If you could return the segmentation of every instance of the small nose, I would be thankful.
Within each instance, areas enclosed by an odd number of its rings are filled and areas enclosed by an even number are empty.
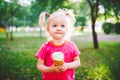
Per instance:
[[[58,25],[57,30],[61,30],[61,27],[59,26]]]

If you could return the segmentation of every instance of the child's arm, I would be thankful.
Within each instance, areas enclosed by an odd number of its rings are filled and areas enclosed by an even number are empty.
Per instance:
[[[56,67],[53,65],[49,67],[45,65],[44,64],[45,61],[40,58],[39,58],[37,63],[37,67],[38,71],[43,72],[49,73],[50,72],[60,72],[60,71],[59,67]]]
[[[67,67],[68,69],[75,68],[79,67],[80,65],[80,59],[78,55],[77,57],[75,57],[73,62],[69,63],[67,63]]]
[[[62,65],[62,71],[64,71],[68,69],[73,69],[74,67],[74,69],[80,66],[80,59],[78,55],[77,57],[75,57],[73,62],[65,63]]]

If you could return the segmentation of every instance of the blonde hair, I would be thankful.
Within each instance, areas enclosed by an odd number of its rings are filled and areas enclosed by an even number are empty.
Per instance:
[[[64,15],[66,18],[69,30],[68,28],[68,32],[71,32],[71,30],[72,30],[76,20],[75,21],[75,16],[73,12],[73,10],[68,9],[70,10],[66,9],[60,9],[54,12],[55,13],[50,14],[46,12],[42,12],[39,17],[39,23],[40,27],[44,27],[46,29],[48,27],[49,23],[51,20],[52,19],[61,15]],[[67,33],[69,34],[71,33]],[[68,35],[67,34],[67,36],[68,36]]]

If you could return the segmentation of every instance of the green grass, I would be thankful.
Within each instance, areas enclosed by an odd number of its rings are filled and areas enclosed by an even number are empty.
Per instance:
[[[119,55],[120,51],[119,53],[120,47],[120,42],[99,42],[99,46],[100,48],[96,50],[91,47],[89,46],[91,45],[86,45],[86,46],[84,45],[84,49],[83,47],[81,48],[80,49],[81,53],[82,53],[80,57],[81,58],[82,68],[77,69],[77,73],[78,72],[76,75],[79,73],[81,75],[79,76],[80,75],[77,76],[78,80],[82,79],[83,80],[118,80],[120,79],[119,74],[120,76],[120,68],[119,70],[120,64],[120,53]],[[87,43],[92,45],[92,43],[88,42],[86,42],[85,44],[87,44]],[[95,76],[97,77],[98,75],[98,78],[95,78]],[[82,46],[82,45],[78,45],[78,46]],[[96,69],[97,67],[97,71]],[[104,76],[105,75],[107,76]]]
[[[42,37],[17,37],[12,41],[4,38],[0,38],[0,80],[40,80],[41,78],[41,73],[37,71],[36,66],[37,59],[35,58],[35,54],[39,48],[46,40],[46,38]],[[100,48],[96,50],[92,48],[94,47],[93,46],[92,42],[84,42],[78,43],[80,42],[75,42],[81,52],[80,59],[81,57],[81,67],[77,68],[76,71],[76,80],[118,80],[120,79],[119,74],[120,76],[120,68],[119,70],[120,64],[120,42],[99,42],[99,46]]]
[[[0,74],[0,78],[2,78],[2,80],[8,80],[5,78],[9,78],[13,80],[19,80],[32,79],[30,80],[36,79],[38,80],[38,76],[39,78],[40,76],[37,70],[36,69],[36,63],[37,59],[34,56],[36,52],[39,48],[41,44],[45,41],[45,38],[40,37],[42,38],[37,37],[39,38],[32,37],[29,37],[25,38],[15,38],[14,41],[12,41],[4,39],[0,39],[0,63],[1,61],[0,66],[1,64],[0,68],[1,70]]]

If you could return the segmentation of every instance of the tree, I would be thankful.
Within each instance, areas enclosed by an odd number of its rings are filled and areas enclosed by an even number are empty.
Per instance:
[[[120,5],[120,0],[87,0],[87,1],[89,5],[91,10],[91,14],[92,28],[93,40],[94,44],[94,48],[97,49],[99,48],[97,37],[97,35],[95,31],[95,26],[96,20],[98,16],[98,9],[99,5],[103,5],[105,9],[105,14],[104,12],[105,16],[105,20],[107,18],[106,15],[107,14],[109,14],[113,16],[117,16],[116,17],[119,21],[120,17],[120,8],[119,10],[120,6],[119,3]],[[110,13],[112,12],[115,14]]]
[[[99,0],[87,0],[88,3],[90,7],[91,11],[91,19],[92,23],[91,28],[92,26],[92,32],[93,38],[94,48],[97,49],[99,48],[99,46],[97,38],[97,34],[95,30],[95,25],[98,14],[98,12]]]
[[[15,15],[18,11],[19,6],[18,5],[16,0],[11,0],[7,2],[5,0],[1,0],[0,3],[1,3],[0,8],[1,13],[0,16],[1,20],[0,18],[0,22],[4,24],[5,26],[6,29],[7,27],[8,31],[11,25],[11,28],[13,27],[14,23],[14,20],[13,20],[15,17]],[[13,39],[13,34],[12,29],[11,29],[9,34],[9,30],[8,33],[6,30],[6,36],[8,36],[9,38],[9,35],[10,35],[10,38],[12,41]]]
[[[119,3],[120,5],[120,0],[100,0],[100,4],[103,5],[105,11],[104,16],[105,14],[105,19],[106,21],[107,17],[106,15],[115,16],[117,20],[120,20],[120,7]]]

